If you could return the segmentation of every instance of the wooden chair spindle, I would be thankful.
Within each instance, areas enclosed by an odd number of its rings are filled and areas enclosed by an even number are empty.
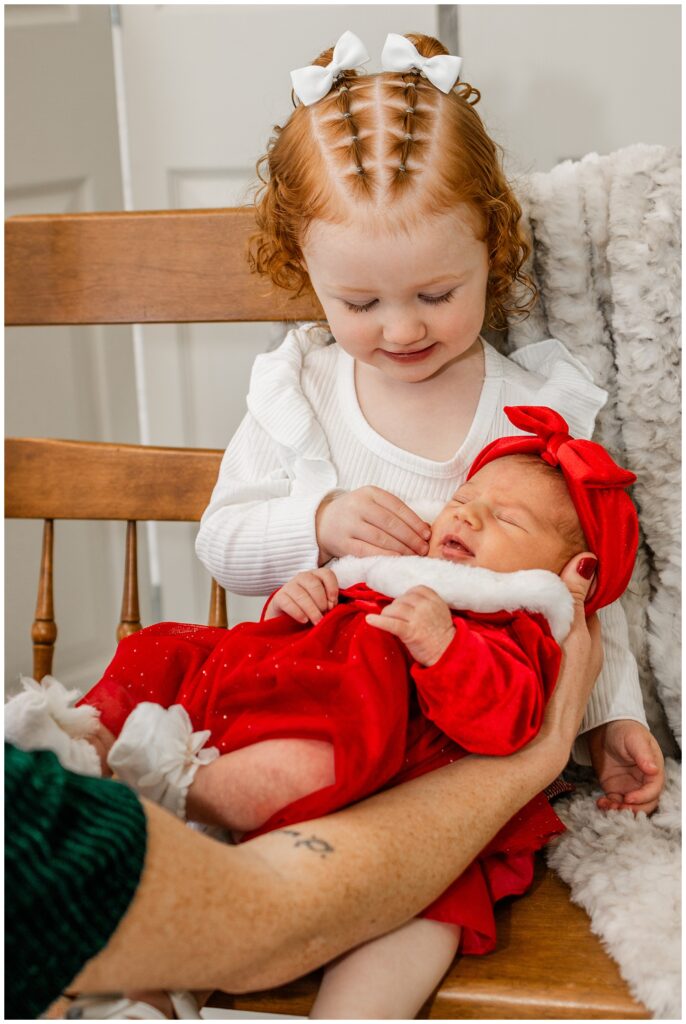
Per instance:
[[[46,675],[50,674],[52,670],[54,647],[57,635],[57,628],[54,618],[53,585],[53,553],[54,523],[52,519],[45,519],[44,524],[38,593],[34,620],[31,632],[33,647],[33,669],[34,677],[38,682]]]
[[[218,584],[216,580],[212,579],[210,605],[208,621],[208,625],[217,627],[228,628],[228,620],[226,598],[226,591]]]
[[[136,522],[128,519],[127,524],[125,566],[125,573],[120,621],[117,630],[117,641],[141,629],[138,590],[137,565],[137,541]]]

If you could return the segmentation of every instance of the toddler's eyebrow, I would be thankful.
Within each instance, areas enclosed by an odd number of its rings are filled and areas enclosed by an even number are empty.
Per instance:
[[[451,284],[455,285],[459,280],[459,274],[452,274],[435,278],[416,286],[416,290],[421,293],[426,289],[438,284]],[[368,286],[360,287],[341,285],[326,286],[340,293],[348,293],[364,295],[373,294],[375,290]]]

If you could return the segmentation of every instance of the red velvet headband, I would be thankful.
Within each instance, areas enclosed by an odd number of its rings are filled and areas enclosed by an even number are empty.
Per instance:
[[[504,411],[515,427],[532,433],[527,436],[509,436],[498,439],[486,446],[475,459],[468,473],[467,480],[487,463],[504,456],[521,453],[539,454],[543,460],[552,466],[560,466],[590,549],[598,559],[595,590],[586,603],[587,615],[616,600],[626,589],[633,569],[638,543],[638,520],[635,508],[625,489],[637,479],[634,474],[618,466],[602,446],[592,441],[572,438],[565,420],[550,408],[533,406],[505,407]]]

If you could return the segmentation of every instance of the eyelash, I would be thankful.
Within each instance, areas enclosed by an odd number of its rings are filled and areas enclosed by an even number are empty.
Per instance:
[[[521,524],[507,518],[501,514],[496,513],[495,518],[514,526],[520,529],[525,529]],[[467,498],[457,497],[452,500],[456,504],[465,504],[468,500]]]
[[[442,295],[433,297],[427,296],[420,296],[421,300],[427,304],[434,305],[450,301],[454,294],[455,290],[454,288]],[[345,307],[350,311],[358,313],[366,312],[373,308],[378,301],[376,298],[368,303],[361,305],[357,305],[349,303],[344,300]]]

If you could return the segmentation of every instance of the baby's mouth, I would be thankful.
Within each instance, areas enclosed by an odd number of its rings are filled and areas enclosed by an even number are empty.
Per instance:
[[[447,560],[458,561],[474,557],[474,552],[461,540],[455,534],[448,534],[443,537],[440,543],[440,549],[441,557]]]

